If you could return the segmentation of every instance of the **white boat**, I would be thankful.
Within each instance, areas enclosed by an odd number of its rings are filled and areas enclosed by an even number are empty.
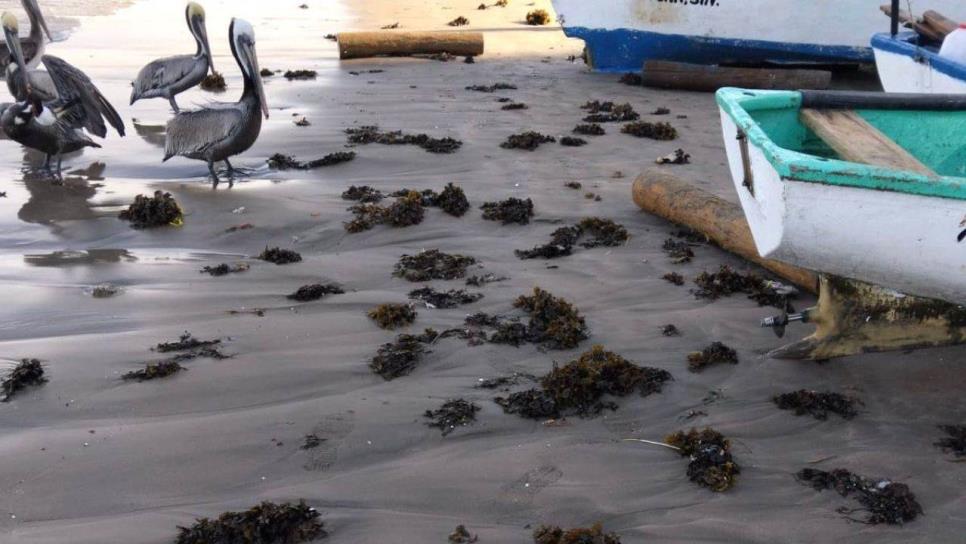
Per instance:
[[[966,97],[815,92],[755,91],[728,88],[719,90],[717,96],[731,173],[760,255],[831,275],[863,281],[910,295],[940,299],[957,304],[966,304],[966,131]],[[850,104],[854,112],[937,175],[932,175],[844,161],[799,119],[802,108],[829,108],[833,102]]]
[[[893,36],[888,33],[876,34],[871,41],[882,86],[887,92],[903,93],[966,94],[966,64],[961,63],[939,56],[936,47],[920,45],[920,38],[915,32],[903,32]]]
[[[888,28],[888,21],[879,9],[881,0],[551,0],[567,36],[584,40],[589,64],[596,70],[616,72],[640,71],[645,60],[665,60],[702,64],[826,63],[871,63],[874,59],[868,40],[875,33]],[[927,9],[937,10],[954,19],[966,20],[966,0],[904,0],[902,8],[911,7],[914,13]]]

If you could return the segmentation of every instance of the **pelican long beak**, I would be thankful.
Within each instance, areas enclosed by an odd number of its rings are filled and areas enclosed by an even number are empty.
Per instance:
[[[6,23],[12,20],[15,21],[10,13],[5,13],[2,18],[3,20],[3,29],[6,42],[9,49],[13,57],[14,62],[18,69],[16,77],[22,77],[28,96],[31,90],[25,61],[19,37],[18,27]]]
[[[42,29],[50,41],[54,41],[52,35],[49,29],[43,14],[36,0],[24,0],[24,7],[30,17],[32,24],[39,24]]]
[[[206,27],[205,18],[195,16],[192,20],[194,31],[201,44],[204,53],[208,60],[210,70],[212,74],[216,73],[215,66],[213,60],[213,54],[209,42]]]
[[[244,50],[244,57],[248,66],[261,106],[262,112],[267,120],[269,117],[269,107],[266,98],[261,74],[255,46],[253,43],[246,43],[241,46]]]

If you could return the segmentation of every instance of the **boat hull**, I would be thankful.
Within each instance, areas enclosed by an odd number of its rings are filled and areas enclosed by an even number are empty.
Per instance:
[[[894,37],[888,34],[878,34],[874,36],[872,42],[877,68],[885,92],[900,93],[952,94],[966,94],[966,65],[938,56],[935,50],[918,46],[916,33],[902,33]]]
[[[586,0],[552,0],[567,36],[585,40],[589,63],[595,70],[615,72],[639,71],[646,60],[665,60],[703,64],[818,63],[871,63],[875,59],[867,41],[869,36],[888,27],[889,21],[878,9],[878,4],[864,0],[812,0],[805,2],[794,0],[609,0],[605,2],[590,2]],[[931,0],[928,7],[954,18],[966,19],[966,4],[959,0]]]
[[[945,300],[958,304],[966,304],[966,244],[957,240],[966,226],[966,201],[955,199],[804,181],[780,172],[763,149],[750,140],[745,147],[738,138],[739,127],[731,112],[721,109],[721,123],[731,172],[739,198],[761,256],[825,273],[875,284],[907,294]],[[746,186],[746,164],[750,168],[753,190]]]

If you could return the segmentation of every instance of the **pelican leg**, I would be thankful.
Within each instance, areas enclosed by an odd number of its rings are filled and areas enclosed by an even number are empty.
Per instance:
[[[231,164],[227,158],[224,161],[227,167],[227,171],[229,179],[229,188],[232,188],[234,183],[235,173],[236,172],[234,168]]]
[[[179,114],[180,113],[180,109],[176,101],[176,100],[175,96],[171,96],[169,99],[170,104],[175,114]]]
[[[58,153],[57,160],[57,178],[62,181],[63,181],[62,169],[62,155]]]
[[[43,168],[48,171],[50,171],[51,167],[51,161],[52,157],[50,154],[46,154],[45,157],[45,162]]]
[[[212,178],[213,184],[213,189],[217,189],[217,187],[220,182],[220,180],[215,170],[213,161],[208,161],[208,166],[210,174]]]

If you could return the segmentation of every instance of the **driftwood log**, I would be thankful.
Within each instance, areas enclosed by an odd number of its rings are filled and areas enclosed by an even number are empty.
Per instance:
[[[478,56],[484,53],[484,35],[478,32],[453,32],[449,31],[429,32],[383,32],[352,32],[340,33],[337,38],[341,59],[351,59],[384,56],[398,56],[427,55],[445,53],[456,56]]]
[[[633,198],[636,204],[645,211],[681,225],[689,227],[703,234],[723,249],[736,254],[767,269],[781,277],[810,292],[816,293],[819,285],[818,277],[814,272],[776,261],[763,258],[759,256],[751,231],[740,207],[705,191],[665,171],[656,168],[645,170],[633,184]]]
[[[642,80],[643,86],[672,89],[713,92],[723,87],[737,87],[755,89],[827,89],[831,83],[831,71],[810,69],[761,68],[748,68],[728,67],[661,61],[648,61],[643,65]]]

